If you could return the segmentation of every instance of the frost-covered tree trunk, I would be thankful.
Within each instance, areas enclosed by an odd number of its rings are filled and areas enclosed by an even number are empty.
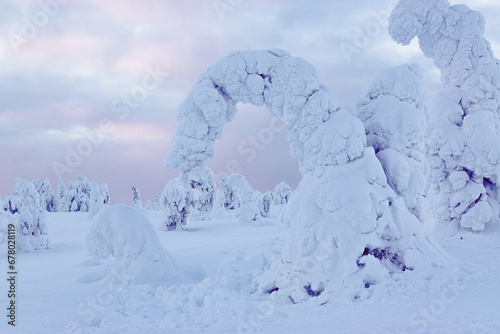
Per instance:
[[[131,189],[133,192],[133,200],[134,206],[137,210],[141,211],[142,209],[142,201],[140,197],[140,194],[136,187],[132,187]]]
[[[408,209],[423,223],[426,210],[426,197],[428,169],[425,157],[424,138],[426,126],[425,104],[424,106],[425,93],[422,81],[422,69],[417,64],[409,64],[390,68],[380,73],[372,83],[364,96],[357,104],[355,114],[364,124],[367,137],[367,145],[373,147],[377,156],[386,174],[389,184],[396,193],[403,198]]]
[[[213,157],[214,140],[221,137],[223,125],[234,117],[237,102],[251,103],[257,106],[266,105],[272,114],[283,119],[288,132],[291,153],[298,161],[303,178],[287,205],[286,214],[290,223],[289,236],[281,259],[264,275],[256,280],[256,290],[273,294],[287,301],[299,302],[317,296],[320,303],[331,301],[338,295],[347,295],[354,300],[367,297],[380,287],[380,291],[387,291],[387,284],[423,285],[431,279],[439,282],[438,278],[455,278],[460,271],[459,266],[445,251],[424,233],[422,224],[407,209],[403,199],[398,197],[387,183],[383,169],[372,148],[367,148],[365,130],[361,121],[339,106],[335,97],[328,89],[320,85],[316,69],[304,60],[290,56],[285,50],[234,52],[214,65],[203,75],[180,107],[177,127],[164,165],[185,172],[204,165]]]
[[[414,37],[418,37],[421,49],[426,57],[433,59],[435,64],[441,71],[441,79],[444,89],[434,96],[429,106],[430,116],[428,143],[431,188],[429,194],[437,220],[441,222],[451,222],[458,228],[464,228],[476,231],[485,229],[487,225],[498,225],[500,208],[498,201],[498,185],[500,173],[500,69],[498,61],[493,55],[489,42],[483,37],[485,21],[482,15],[464,5],[451,6],[447,0],[400,0],[394,9],[389,19],[389,30],[392,37],[397,43],[408,45]]]

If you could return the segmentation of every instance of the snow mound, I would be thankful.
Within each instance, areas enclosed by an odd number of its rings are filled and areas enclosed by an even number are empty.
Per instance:
[[[147,218],[137,210],[124,204],[104,207],[93,219],[85,235],[85,246],[89,253],[98,259],[107,259],[110,255],[117,259],[113,270],[115,275],[130,277],[134,284],[160,284],[165,283],[177,273],[176,265],[159,240],[156,231]]]

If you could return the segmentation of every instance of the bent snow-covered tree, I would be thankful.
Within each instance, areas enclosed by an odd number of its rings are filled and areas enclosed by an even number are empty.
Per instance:
[[[422,69],[417,64],[410,64],[390,68],[380,73],[372,83],[364,96],[357,104],[355,114],[364,124],[367,137],[367,145],[373,147],[377,156],[383,166],[389,184],[396,193],[404,198],[407,208],[423,223],[426,210],[427,166],[423,142],[426,129],[426,120],[424,100],[425,92],[422,80]]]
[[[353,299],[362,298],[385,282],[400,282],[412,284],[422,284],[441,275],[454,278],[460,270],[455,261],[425,234],[417,218],[408,211],[402,198],[398,197],[387,183],[383,169],[372,148],[367,148],[365,132],[362,122],[341,107],[331,92],[319,84],[318,73],[312,65],[281,50],[234,52],[211,67],[202,76],[182,104],[178,116],[178,125],[165,160],[165,166],[186,172],[204,165],[213,157],[215,140],[221,137],[223,125],[234,118],[237,103],[242,102],[267,107],[273,115],[282,118],[287,129],[292,156],[298,159],[303,179],[289,201],[286,214],[291,225],[286,246],[281,259],[264,275],[256,279],[256,290],[269,293],[289,301],[298,302],[314,296],[321,302],[327,302],[337,295],[350,294]]]
[[[438,221],[454,223],[456,227],[467,228],[477,231],[485,229],[486,225],[498,224],[500,207],[497,198],[500,169],[500,68],[497,60],[493,55],[489,42],[483,36],[485,23],[482,15],[464,5],[451,6],[447,0],[400,0],[394,9],[389,19],[389,31],[393,39],[400,44],[407,45],[413,38],[418,37],[421,49],[426,57],[433,59],[435,64],[441,71],[441,79],[444,89],[433,97],[429,107],[431,117],[428,143],[431,187],[429,195]]]

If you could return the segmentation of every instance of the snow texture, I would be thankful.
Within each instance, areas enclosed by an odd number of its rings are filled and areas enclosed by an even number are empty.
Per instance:
[[[476,231],[484,230],[491,223],[498,224],[500,208],[497,195],[500,170],[500,124],[499,120],[500,104],[500,70],[498,61],[493,55],[489,42],[483,37],[485,23],[482,15],[464,5],[451,6],[447,0],[420,1],[400,0],[394,9],[389,19],[391,36],[397,42],[407,46],[414,37],[418,37],[421,49],[426,57],[432,58],[441,72],[441,79],[444,89],[434,96],[430,104],[430,124],[428,136],[428,149],[430,169],[430,190],[429,194],[437,220],[445,223],[450,222],[457,228],[464,228]]]
[[[426,198],[428,169],[425,157],[424,139],[426,128],[425,101],[425,94],[422,80],[422,69],[416,64],[408,64],[403,66],[392,67],[379,74],[369,87],[366,93],[356,106],[355,114],[364,124],[367,137],[367,145],[373,147],[384,169],[389,184],[398,195],[403,197],[407,207],[423,223],[426,210]]]
[[[89,253],[98,259],[106,259],[111,255],[117,260],[112,274],[122,277],[128,277],[134,284],[163,284],[178,271],[176,266],[158,238],[156,231],[149,221],[147,217],[135,209],[124,204],[119,204],[106,207],[94,217],[85,235],[85,246]]]
[[[266,105],[272,114],[282,118],[287,129],[291,152],[298,160],[303,179],[290,199],[285,213],[290,224],[289,237],[281,260],[276,262],[267,273],[255,279],[255,290],[264,293],[271,293],[279,299],[298,303],[314,296],[321,302],[332,301],[336,295],[348,294],[353,299],[367,298],[376,287],[399,282],[410,284],[422,284],[441,275],[453,279],[459,275],[460,267],[449,255],[422,231],[422,225],[407,209],[403,199],[398,197],[387,183],[383,169],[372,148],[366,148],[366,137],[363,123],[340,106],[332,92],[320,85],[316,69],[304,60],[290,56],[285,50],[234,52],[214,65],[203,75],[180,107],[178,118],[178,125],[165,160],[165,166],[179,169],[183,172],[204,166],[213,156],[214,140],[221,137],[222,126],[234,117],[237,102],[250,103],[259,106]],[[227,206],[234,206],[225,191]]]
[[[29,181],[16,178],[14,181],[14,187],[10,195],[5,197],[4,202],[4,208],[12,215],[11,220],[16,222],[16,245],[18,250],[28,252],[34,250],[45,249],[49,248],[48,230],[46,222],[45,208],[42,208],[40,204],[40,196],[33,183]]]

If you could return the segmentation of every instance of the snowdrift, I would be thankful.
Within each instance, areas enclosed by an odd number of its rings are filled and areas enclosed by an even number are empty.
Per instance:
[[[116,258],[116,264],[113,270],[116,275],[128,277],[134,284],[158,284],[165,283],[177,274],[177,268],[173,260],[164,248],[159,239],[156,231],[149,221],[147,217],[135,209],[124,204],[105,207],[95,216],[85,235],[85,246],[89,253],[99,259],[107,259],[110,255]]]

